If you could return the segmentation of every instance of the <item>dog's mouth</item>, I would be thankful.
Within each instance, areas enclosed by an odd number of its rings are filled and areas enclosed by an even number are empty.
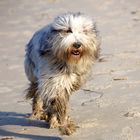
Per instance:
[[[71,53],[72,55],[76,55],[76,56],[80,55],[80,51],[78,50],[72,50]]]
[[[75,48],[69,48],[68,51],[67,60],[68,58],[69,63],[77,63],[83,55],[83,51],[82,47],[81,47],[77,49]]]

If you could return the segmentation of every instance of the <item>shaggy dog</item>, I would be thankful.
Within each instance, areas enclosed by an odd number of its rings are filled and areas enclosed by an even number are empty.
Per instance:
[[[87,78],[90,74],[92,65],[98,57],[100,43],[98,33],[92,19],[85,15],[80,13],[67,13],[59,16],[54,19],[54,21],[35,33],[31,40],[27,45],[26,49],[25,62],[25,72],[30,82],[30,85],[27,91],[26,98],[33,100],[32,109],[33,111],[31,117],[46,120],[49,124],[50,128],[55,128],[57,127],[61,130],[62,134],[70,135],[74,132],[76,127],[73,122],[70,118],[68,114],[68,104],[69,98],[72,93],[80,88],[85,82]]]

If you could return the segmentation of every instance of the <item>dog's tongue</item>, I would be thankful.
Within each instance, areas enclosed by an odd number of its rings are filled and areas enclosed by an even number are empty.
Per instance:
[[[77,50],[73,50],[72,53],[74,55],[79,55],[81,53]]]

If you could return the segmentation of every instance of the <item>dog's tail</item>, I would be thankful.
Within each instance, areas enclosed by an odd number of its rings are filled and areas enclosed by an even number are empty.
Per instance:
[[[38,84],[36,83],[30,83],[28,88],[26,89],[25,94],[25,99],[28,99],[26,100],[31,99],[35,96],[35,95],[37,92]]]

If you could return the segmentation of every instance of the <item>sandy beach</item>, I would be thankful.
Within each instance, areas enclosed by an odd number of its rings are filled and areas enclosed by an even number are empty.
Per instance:
[[[0,3],[0,140],[140,140],[140,1],[138,0],[74,0],[76,1],[68,0],[1,0]],[[34,33],[36,31],[50,22],[55,16],[68,11],[76,12],[80,11],[91,16],[97,24],[100,35],[102,37],[101,52],[100,58],[93,67],[92,74],[87,83],[78,91],[72,95],[70,100],[71,108],[70,113],[73,118],[79,127],[74,135],[68,136],[64,136],[60,135],[57,129],[48,129],[48,125],[43,121],[26,119],[26,116],[31,113],[31,102],[24,99],[24,91],[29,83],[25,75],[23,63],[24,62],[25,46],[28,42]]]

